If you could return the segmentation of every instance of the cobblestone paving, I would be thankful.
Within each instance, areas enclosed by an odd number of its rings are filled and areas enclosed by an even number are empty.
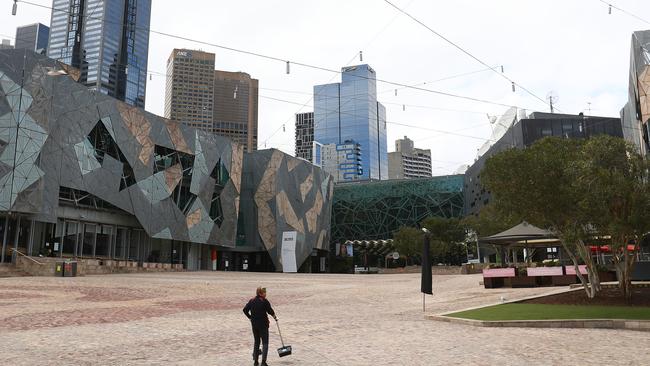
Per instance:
[[[281,344],[272,323],[269,365],[461,365],[650,365],[650,333],[615,330],[483,328],[424,320],[418,274],[372,275],[331,275],[192,272],[94,276],[75,278],[44,278],[32,277],[0,279],[0,365],[252,365],[250,325],[240,310],[258,285],[267,287],[270,299],[279,317],[285,341],[293,346],[294,355],[280,359],[275,351]],[[552,289],[484,289],[478,285],[480,275],[434,276],[434,296],[427,296],[427,313],[438,313],[499,302],[500,298],[514,299],[547,292]]]

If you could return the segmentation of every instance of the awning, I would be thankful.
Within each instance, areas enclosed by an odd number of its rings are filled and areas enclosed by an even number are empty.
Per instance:
[[[527,246],[528,247],[545,247],[552,246],[559,243],[559,241],[550,231],[539,228],[524,221],[521,223],[509,229],[497,234],[487,237],[479,238],[479,243],[483,244]]]

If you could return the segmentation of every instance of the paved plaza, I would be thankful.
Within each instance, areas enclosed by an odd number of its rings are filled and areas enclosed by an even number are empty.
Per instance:
[[[650,342],[650,333],[618,330],[483,328],[425,320],[422,311],[422,296],[419,292],[419,274],[374,275],[338,275],[214,272],[188,272],[95,276],[72,278],[37,277],[0,278],[0,365],[123,365],[127,364],[234,365],[252,365],[250,325],[240,310],[258,286],[266,286],[279,319],[286,342],[294,347],[294,355],[280,359],[275,351],[280,345],[277,330],[272,323],[269,365],[588,365],[649,365],[650,359],[647,347]],[[485,290],[479,285],[480,275],[434,276],[434,295],[427,298],[427,313],[438,313],[498,302],[502,296],[511,299],[549,292],[549,288]]]

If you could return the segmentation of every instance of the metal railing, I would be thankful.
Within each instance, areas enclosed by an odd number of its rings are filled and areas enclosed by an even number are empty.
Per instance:
[[[40,262],[29,256],[25,254],[14,248],[9,248],[9,250],[14,252],[17,255],[22,256],[39,265],[44,265],[44,263]]]

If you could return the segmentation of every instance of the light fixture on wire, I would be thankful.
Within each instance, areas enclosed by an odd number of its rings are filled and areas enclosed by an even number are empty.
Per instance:
[[[512,86],[512,92],[515,92],[516,91],[515,86],[514,80],[511,84]]]
[[[397,96],[397,89],[395,89],[395,96]]]
[[[286,61],[286,74],[290,74],[290,62],[288,61]]]
[[[499,67],[501,68],[501,72],[504,73],[504,66],[502,65]]]
[[[359,54],[360,62],[363,62],[363,55],[362,51],[359,51]]]
[[[607,4],[609,5],[608,14],[611,15],[612,11],[612,6],[611,4]]]
[[[405,104],[403,104],[403,111],[405,111]]]
[[[14,2],[12,8],[12,15],[15,16],[16,16],[17,12],[17,0],[14,0]]]
[[[286,127],[284,123],[282,126],[282,131],[285,132],[286,132]]]
[[[149,77],[150,82],[152,79],[152,75],[150,72]]]

